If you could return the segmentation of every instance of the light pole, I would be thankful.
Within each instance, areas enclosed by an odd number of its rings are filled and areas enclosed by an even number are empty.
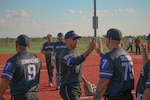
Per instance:
[[[95,40],[96,41],[97,34],[98,24],[98,16],[96,16],[96,0],[94,0],[94,10],[93,23],[94,34]]]

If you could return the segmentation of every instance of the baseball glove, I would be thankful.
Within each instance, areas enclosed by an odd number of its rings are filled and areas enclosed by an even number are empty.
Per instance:
[[[96,91],[96,85],[89,82],[90,81],[85,81],[84,83],[84,87],[85,95],[88,96],[93,96]]]

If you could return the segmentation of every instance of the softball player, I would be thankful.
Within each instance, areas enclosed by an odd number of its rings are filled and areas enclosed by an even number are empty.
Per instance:
[[[49,80],[49,86],[53,86],[53,80],[54,66],[55,66],[54,63],[54,58],[55,60],[54,56],[54,52],[53,54],[54,50],[54,44],[56,43],[52,42],[52,36],[53,35],[49,34],[47,36],[47,42],[46,42],[42,45],[41,52],[43,54],[45,54],[46,64],[48,72]]]
[[[141,47],[142,47],[142,51],[143,61],[143,66],[144,66],[141,71],[140,76],[140,77],[137,84],[136,91],[137,100],[149,100],[150,98],[150,62],[148,58],[147,52],[146,48],[147,50],[147,48],[146,44],[143,43]],[[149,51],[150,49],[150,33],[147,38],[148,42],[147,41],[148,49]]]
[[[56,61],[56,81],[57,85],[56,90],[60,89],[60,77],[59,64],[59,58],[61,51],[65,48],[66,48],[65,42],[63,42],[64,37],[62,33],[58,33],[57,37],[58,41],[55,43],[54,48],[54,49],[56,56],[55,55]]]
[[[1,98],[3,94],[8,87],[8,85],[10,86],[11,100],[38,100],[37,91],[38,93],[39,84],[40,74],[41,62],[39,58],[35,55],[32,54],[28,52],[29,42],[29,38],[25,35],[20,35],[19,37],[18,35],[16,42],[16,46],[17,54],[16,54],[8,60],[4,68],[2,75],[1,74],[2,79],[0,85],[0,96]]]
[[[63,50],[60,55],[60,64],[61,78],[61,82],[60,93],[61,97],[65,100],[79,100],[80,98],[81,92],[80,83],[82,80],[82,69],[81,64],[86,58],[93,50],[95,47],[94,39],[89,45],[89,46],[88,50],[81,55],[76,51],[77,46],[78,42],[78,39],[81,38],[81,37],[77,35],[74,31],[70,31],[65,34],[65,39],[66,47],[68,48],[63,49]]]
[[[99,75],[100,79],[97,86],[96,92],[94,95],[94,100],[98,100],[103,96],[105,96],[105,100],[133,100],[133,95],[132,97],[131,91],[134,87],[134,83],[133,70],[132,65],[133,67],[133,62],[130,55],[122,48],[121,49],[121,45],[122,33],[117,29],[109,29],[106,36],[106,44],[107,46],[111,51],[105,54],[100,54],[101,52],[97,50],[97,51],[101,56],[102,57],[100,65],[100,70]],[[101,47],[100,45],[99,47]]]

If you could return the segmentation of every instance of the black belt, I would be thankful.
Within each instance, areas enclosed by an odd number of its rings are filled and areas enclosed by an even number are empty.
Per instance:
[[[103,96],[109,97],[113,96],[111,97],[116,96],[121,96],[131,94],[131,90],[127,90],[129,91],[125,91],[121,93],[113,94],[108,94]]]

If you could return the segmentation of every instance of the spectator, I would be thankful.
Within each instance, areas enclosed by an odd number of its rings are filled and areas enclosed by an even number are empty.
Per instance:
[[[105,54],[103,52],[102,44],[99,40],[99,43],[98,48],[96,48],[97,53],[100,54],[101,58],[100,68],[99,77],[100,77],[95,94],[93,99],[96,100],[100,100],[104,95],[105,99],[106,100],[133,100],[133,97],[131,91],[134,87],[134,79],[132,70],[133,62],[131,57],[121,46],[122,32],[121,34],[120,30],[112,28],[107,31],[106,40],[106,44],[110,52],[109,52]]]
[[[139,52],[139,55],[141,51],[140,50],[140,40],[138,36],[135,40],[136,53],[137,55]]]
[[[55,44],[52,40],[52,36],[53,35],[49,34],[47,36],[47,41],[43,44],[41,49],[41,53],[45,55],[47,70],[48,70],[49,82],[49,86],[53,86],[53,79],[54,67],[55,66],[54,62],[55,64],[54,59],[55,59],[54,54],[54,44]]]
[[[142,46],[142,51],[143,63],[143,67],[141,71],[139,79],[137,84],[136,91],[137,100],[149,100],[150,98],[150,60],[148,59],[147,48],[149,52],[150,48],[150,33],[147,38],[147,45],[144,43],[142,43],[141,48]]]
[[[76,34],[75,31],[70,31],[65,34],[65,36],[66,48],[61,52],[60,57],[60,64],[61,78],[61,82],[60,93],[61,97],[65,100],[80,100],[81,92],[80,82],[81,82],[83,77],[82,76],[82,67],[81,65],[82,63],[86,58],[93,50],[95,48],[95,44],[94,39],[89,43],[89,47],[81,56],[76,50],[78,43],[78,39],[81,38],[81,37]]]
[[[41,64],[41,60],[35,55],[28,52],[29,44],[29,37],[25,35],[20,35],[17,37],[16,44],[16,49],[17,53],[15,55],[8,59],[8,60],[4,68],[3,72],[1,76],[2,78],[0,84],[0,100],[4,100],[3,96],[2,98],[4,92],[5,92],[8,87],[8,85],[10,86],[11,100],[38,100],[38,94],[37,94],[39,86],[40,72]]]
[[[126,50],[127,52],[129,48],[130,49],[132,53],[133,51],[133,47],[132,49],[133,45],[132,47],[133,43],[133,41],[131,36],[130,35],[127,42],[128,44],[128,46]]]
[[[60,69],[59,62],[59,58],[61,51],[65,48],[66,48],[65,42],[63,41],[64,39],[64,37],[62,33],[58,33],[57,37],[58,41],[55,43],[54,50],[56,54],[56,58],[55,56],[56,60],[56,84],[57,82],[56,90],[60,89],[60,72],[59,67]]]

